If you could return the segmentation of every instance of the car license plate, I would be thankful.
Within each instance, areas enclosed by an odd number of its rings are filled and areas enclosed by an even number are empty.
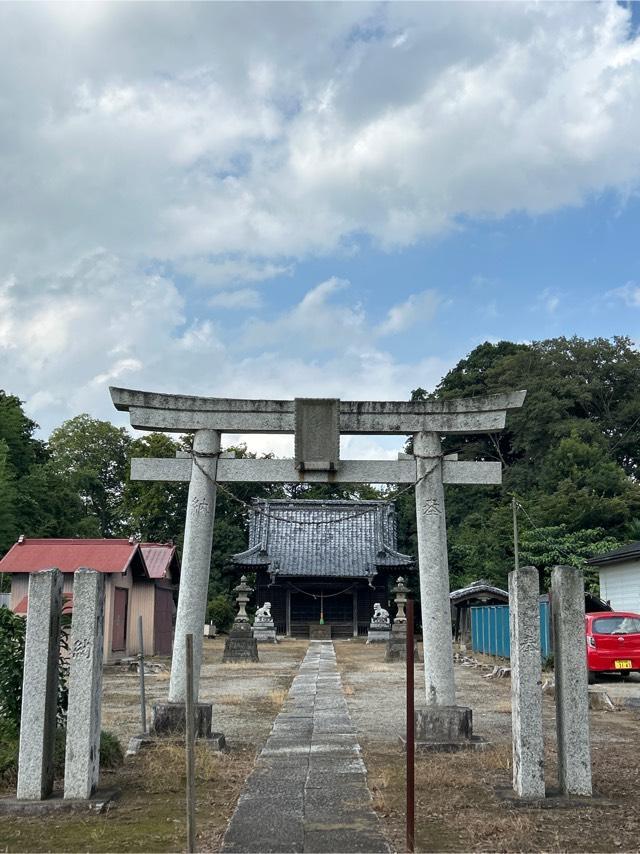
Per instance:
[[[631,660],[615,660],[614,665],[615,663],[615,669],[631,669],[632,664]]]

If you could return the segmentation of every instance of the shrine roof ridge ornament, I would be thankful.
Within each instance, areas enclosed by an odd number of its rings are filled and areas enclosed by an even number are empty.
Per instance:
[[[206,429],[235,433],[295,433],[296,400],[253,400],[177,395],[110,387],[111,398],[116,409],[129,412],[133,428],[172,432]],[[440,400],[412,401],[339,401],[339,433],[344,434],[405,434],[423,431],[443,433],[478,433],[499,431],[505,427],[507,410],[522,407],[527,391],[516,391],[491,395]]]

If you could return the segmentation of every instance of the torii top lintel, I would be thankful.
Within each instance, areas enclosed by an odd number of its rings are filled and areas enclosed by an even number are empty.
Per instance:
[[[198,397],[149,392],[110,387],[111,398],[117,410],[129,412],[133,428],[169,432],[180,432],[206,429],[229,433],[295,433],[295,400],[254,400]],[[442,434],[487,433],[504,429],[507,410],[522,407],[526,394],[525,390],[501,394],[444,400],[412,401],[339,401],[339,433],[344,434],[388,434],[403,435],[425,431]]]

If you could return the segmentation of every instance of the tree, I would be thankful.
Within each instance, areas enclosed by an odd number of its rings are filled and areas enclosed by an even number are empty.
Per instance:
[[[80,496],[86,515],[97,520],[100,535],[107,538],[121,532],[123,522],[120,504],[122,497],[128,459],[128,450],[132,440],[125,428],[118,428],[107,422],[94,419],[85,413],[65,422],[50,435],[49,449],[54,470],[68,478],[70,483]]]
[[[588,558],[615,549],[618,545],[617,539],[607,537],[603,528],[587,529],[569,532],[561,525],[525,530],[520,538],[521,563],[537,566],[548,587],[550,583],[550,569],[555,565],[564,564],[582,568]],[[598,588],[597,570],[590,569],[585,572],[586,586],[590,592],[597,592]]]
[[[122,493],[121,510],[124,532],[137,537],[144,541],[159,542],[174,542],[182,546],[187,503],[188,483],[133,481],[130,476],[130,460],[137,457],[176,458],[176,452],[182,450],[183,444],[165,434],[152,433],[130,442],[127,452],[126,478]]]
[[[4,390],[0,390],[0,440],[5,443],[7,451],[7,464],[16,477],[20,477],[28,472],[33,464],[43,461],[45,457],[44,444],[32,437],[38,425],[26,416],[23,410],[21,401],[16,396],[7,394]]]
[[[13,543],[16,538],[16,526],[15,505],[16,493],[15,478],[9,463],[9,449],[5,440],[0,438],[0,554],[4,553]]]
[[[539,544],[529,539],[529,558],[533,561],[559,560],[564,551],[578,560],[637,536],[640,529],[640,486],[637,480],[640,446],[640,355],[628,338],[586,340],[575,337],[520,344],[504,341],[494,344],[486,342],[475,349],[443,378],[431,398],[444,399],[528,389],[524,407],[508,413],[507,429],[499,434],[444,438],[444,452],[459,451],[463,459],[498,460],[504,465],[502,487],[445,487],[449,548],[449,563],[453,585],[484,577],[503,585],[513,564],[513,553],[510,496],[515,493],[537,528],[546,532]],[[414,548],[413,498],[399,501],[401,546],[405,551]],[[424,400],[430,397],[421,387],[413,391],[411,399]],[[521,519],[522,536],[529,536],[528,521]]]

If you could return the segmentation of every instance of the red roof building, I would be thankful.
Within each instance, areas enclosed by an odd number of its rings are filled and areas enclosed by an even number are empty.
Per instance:
[[[73,576],[78,568],[89,568],[105,574],[105,618],[104,661],[109,663],[138,653],[137,619],[142,616],[145,655],[170,655],[172,646],[173,621],[175,612],[174,595],[179,581],[180,567],[175,548],[172,544],[142,543],[124,539],[32,539],[21,537],[0,562],[0,571],[12,575],[10,608],[16,613],[26,614],[28,606],[28,582],[31,573],[55,567],[65,574],[63,614],[71,613],[73,606]]]

